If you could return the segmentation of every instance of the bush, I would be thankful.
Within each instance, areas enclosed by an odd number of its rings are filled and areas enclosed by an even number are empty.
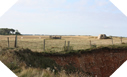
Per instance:
[[[72,45],[71,47],[70,45],[68,49],[68,46],[63,46],[64,51],[72,51],[73,49]]]
[[[113,39],[110,37],[106,37],[106,39]]]
[[[90,46],[93,48],[96,48],[97,46],[98,45],[94,44]]]
[[[127,44],[124,42],[120,43],[123,44]]]

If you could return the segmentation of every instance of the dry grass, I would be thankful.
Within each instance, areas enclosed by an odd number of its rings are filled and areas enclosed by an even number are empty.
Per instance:
[[[61,70],[63,71],[56,73],[58,74],[54,74],[54,72],[52,72],[48,69],[43,69],[31,68],[27,68],[27,69],[23,67],[21,72],[16,74],[18,75],[16,76],[21,77],[93,77],[91,76],[80,73],[81,74],[78,73],[74,73],[76,74],[72,73],[74,74],[66,74],[64,70]]]
[[[65,39],[66,41],[70,41],[70,46],[72,46],[74,50],[85,49],[89,48],[90,47],[90,43],[89,41],[91,40],[92,45],[102,46],[103,45],[112,45],[112,43],[111,39],[108,39],[98,40],[96,36],[62,36],[62,39],[49,39],[49,36],[18,36],[18,47],[23,48],[28,48],[32,50],[32,51],[36,51],[41,52],[43,51],[43,40],[46,39],[46,51],[50,51],[54,52],[58,51],[62,51],[65,43]],[[8,46],[7,41],[7,37],[11,38],[10,39],[10,47],[14,47],[14,42],[15,36],[11,35],[12,36],[2,36],[1,34],[0,39],[0,47],[6,47]],[[113,43],[116,44],[120,44],[121,42],[119,37],[113,37]],[[127,43],[127,38],[123,38],[123,42],[126,43]],[[67,46],[67,43],[66,44]]]
[[[41,53],[35,52],[37,53],[28,50],[26,49],[3,49],[0,53],[0,60],[11,70],[19,77],[91,77],[85,73],[78,71],[72,73],[68,73],[68,72],[64,70],[67,70],[63,68],[53,63],[55,63],[55,62],[49,58],[43,57],[42,55],[38,56],[40,55],[37,55]],[[72,71],[76,69],[74,69],[69,70]],[[61,68],[63,69],[60,69]]]

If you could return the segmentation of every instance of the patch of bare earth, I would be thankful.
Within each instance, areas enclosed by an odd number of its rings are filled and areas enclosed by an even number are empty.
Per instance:
[[[79,69],[85,71],[83,72],[88,72],[95,76],[100,77],[108,77],[115,72],[115,70],[123,64],[127,59],[127,49],[110,49],[106,48],[108,49],[104,48],[106,49],[99,49],[93,50],[89,52],[81,52],[81,54],[68,55],[64,55],[48,56],[51,58],[55,60],[57,64],[58,64],[65,67],[66,69],[66,65],[70,65],[70,64]]]

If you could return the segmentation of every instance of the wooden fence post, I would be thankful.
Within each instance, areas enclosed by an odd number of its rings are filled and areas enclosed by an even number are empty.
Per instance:
[[[90,41],[90,48],[91,46],[91,39]]]
[[[8,49],[9,47],[9,37],[7,37],[8,43]]]
[[[113,39],[111,35],[112,46],[113,44]]]
[[[64,48],[64,52],[66,49],[66,41],[65,39]]]
[[[122,37],[120,38],[121,40],[121,45],[122,43]]]
[[[68,41],[68,49],[67,49],[69,52],[70,45],[70,41]]]
[[[17,47],[17,34],[15,37],[15,43],[14,47]]]
[[[66,40],[64,46],[66,47]]]
[[[45,40],[44,38],[43,50],[44,52],[45,50]]]

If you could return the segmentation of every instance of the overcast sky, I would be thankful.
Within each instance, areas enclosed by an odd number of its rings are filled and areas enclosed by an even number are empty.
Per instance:
[[[90,35],[97,36],[100,34],[104,34],[116,36],[127,36],[127,25],[127,17],[120,11],[108,0],[18,0],[18,2],[3,15],[0,19],[0,27],[3,28],[12,28],[17,29],[23,34],[43,34],[62,35]]]

